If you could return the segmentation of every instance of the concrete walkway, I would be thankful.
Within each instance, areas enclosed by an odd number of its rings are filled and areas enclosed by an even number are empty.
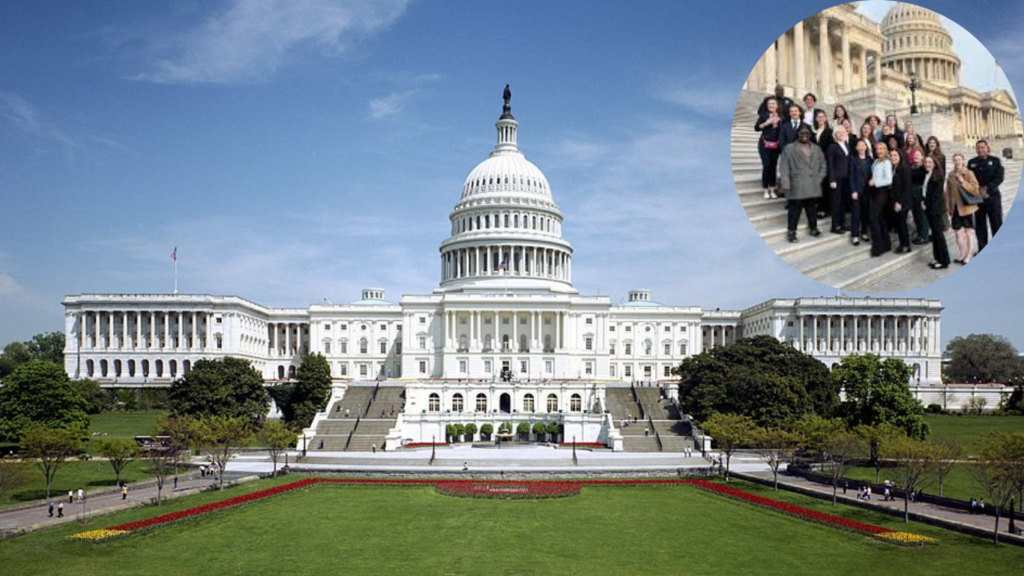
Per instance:
[[[909,513],[911,519],[991,539],[995,518],[987,515],[973,515],[961,510],[930,503],[910,502]],[[881,494],[873,493],[870,501],[858,500],[856,488],[850,488],[845,496],[841,487],[837,494],[837,502],[860,507],[874,509],[903,517],[904,501],[898,497],[895,501],[884,502]],[[813,495],[831,500],[832,494],[831,487],[810,481],[802,477],[786,475],[779,473],[779,487]],[[1008,532],[1009,524],[1008,518],[1000,517],[999,540],[1024,545],[1024,537],[1012,535]],[[771,481],[773,477],[770,471],[753,473],[747,475]],[[1018,527],[1024,528],[1024,524],[1018,515]]]
[[[91,521],[94,517],[153,503],[157,496],[157,490],[154,480],[128,484],[127,498],[123,499],[119,487],[109,487],[86,491],[84,504],[68,503],[67,493],[52,495],[55,508],[53,518],[48,516],[48,500],[9,506],[0,508],[0,538],[2,538],[66,523]],[[197,493],[213,485],[212,477],[199,477],[198,473],[190,473],[186,475],[179,475],[178,489],[173,489],[173,476],[167,478],[161,498],[167,499],[180,497]],[[64,517],[59,519],[56,505],[62,501],[64,505]],[[238,479],[241,475],[229,473],[226,477],[226,483]]]

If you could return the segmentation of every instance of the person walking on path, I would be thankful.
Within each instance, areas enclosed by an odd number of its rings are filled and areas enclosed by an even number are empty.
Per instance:
[[[55,505],[53,501],[51,501],[48,506],[48,517],[52,518],[54,514]]]
[[[122,500],[126,500],[128,492],[128,489],[126,484],[122,486],[121,494],[122,492]]]
[[[68,501],[69,505],[74,503],[73,497],[74,499],[74,494],[73,490],[69,490],[68,495]]]
[[[178,489],[178,478],[176,475],[173,479],[173,489],[176,490]]]
[[[57,507],[58,513],[58,518],[63,518],[64,516],[64,506],[63,502],[60,502]]]
[[[84,502],[84,498],[85,496],[84,491],[81,487],[77,492],[78,499],[78,503],[81,504]]]

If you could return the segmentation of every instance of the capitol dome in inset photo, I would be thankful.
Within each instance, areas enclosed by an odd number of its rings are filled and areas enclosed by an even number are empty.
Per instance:
[[[734,114],[731,139],[732,166],[740,202],[757,232],[778,255],[803,274],[835,288],[864,293],[892,293],[926,286],[965,266],[993,240],[1013,202],[1020,181],[1024,140],[1020,113],[1012,88],[989,52],[967,30],[932,10],[905,2],[851,2],[828,8],[799,22],[779,36],[758,59],[743,86]]]

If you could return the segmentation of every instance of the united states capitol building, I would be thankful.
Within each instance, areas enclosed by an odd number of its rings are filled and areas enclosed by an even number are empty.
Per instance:
[[[388,440],[425,441],[444,436],[445,423],[507,421],[538,414],[555,415],[579,441],[607,441],[616,425],[606,412],[606,391],[640,381],[662,384],[671,397],[678,392],[671,371],[685,358],[744,337],[768,334],[834,366],[845,354],[870,352],[903,360],[912,367],[917,385],[938,384],[941,370],[940,301],[924,299],[826,297],[769,300],[738,311],[660,304],[647,289],[632,290],[620,301],[580,294],[572,283],[573,246],[562,234],[563,217],[546,176],[518,149],[516,123],[508,98],[496,124],[497,142],[491,154],[470,171],[450,216],[450,235],[439,246],[440,284],[428,294],[389,299],[384,289],[368,288],[351,304],[314,304],[304,308],[275,308],[230,295],[184,294],[80,294],[65,297],[66,371],[73,378],[93,378],[106,385],[165,385],[187,373],[199,359],[230,356],[248,359],[270,385],[293,377],[305,354],[320,353],[329,361],[334,382],[332,405],[354,386],[374,381],[404,388],[404,402]]]

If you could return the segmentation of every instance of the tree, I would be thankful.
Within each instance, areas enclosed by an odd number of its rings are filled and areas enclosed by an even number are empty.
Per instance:
[[[36,423],[45,427],[75,430],[84,436],[89,424],[89,417],[86,412],[86,403],[61,366],[47,361],[31,361],[20,366],[4,379],[3,385],[0,389],[0,438],[15,442],[19,440],[22,432],[29,424]]]
[[[486,440],[490,440],[491,435],[493,434],[494,428],[492,424],[488,423],[483,423],[480,428],[481,438]]]
[[[525,422],[522,422],[517,425],[516,431],[521,441],[527,441],[531,429],[529,424]]]
[[[0,355],[0,379],[4,378],[8,375],[14,372],[17,367],[32,360],[31,354],[23,342],[11,342],[5,346],[3,351]]]
[[[839,430],[823,441],[823,450],[830,465],[831,479],[833,490],[832,505],[836,505],[839,481],[844,478],[853,462],[853,458],[863,451],[863,440],[855,434],[847,430]]]
[[[46,499],[50,498],[51,485],[56,472],[64,461],[69,457],[81,452],[84,447],[81,434],[76,430],[56,428],[49,428],[37,423],[31,423],[22,431],[21,438],[20,451],[24,458],[37,460],[38,465],[43,473],[46,483]]]
[[[875,483],[878,484],[880,479],[880,470],[889,448],[893,443],[906,436],[903,430],[889,423],[884,422],[874,425],[857,425],[853,431],[862,438],[867,446],[869,458],[876,473]]]
[[[265,422],[257,435],[259,442],[266,447],[273,463],[273,468],[272,477],[276,477],[277,465],[281,455],[288,449],[297,445],[298,436],[296,432],[285,425],[281,420],[273,419]]]
[[[1013,386],[1013,390],[1009,396],[1004,400],[1002,407],[1007,412],[1020,415],[1024,415],[1024,377],[1016,377],[1007,384]]]
[[[454,423],[453,426],[457,442],[462,442],[464,439],[465,429],[465,425],[461,423]]]
[[[0,500],[2,500],[9,494],[27,483],[30,479],[27,463],[13,457],[0,455]]]
[[[945,356],[949,358],[949,364],[943,367],[943,377],[952,382],[994,382],[1005,383],[1022,374],[1022,363],[1015,348],[1005,337],[989,334],[972,334],[966,337],[955,337],[946,345]]]
[[[755,427],[753,420],[749,417],[744,415],[715,413],[704,423],[703,428],[713,439],[718,448],[726,455],[725,479],[728,480],[731,455],[741,446],[749,443]]]
[[[289,400],[293,423],[300,428],[309,427],[316,413],[326,408],[331,392],[332,381],[329,363],[325,357],[318,353],[306,354],[296,374],[297,381]]]
[[[104,439],[97,441],[97,448],[101,455],[107,458],[114,470],[118,484],[120,484],[120,475],[124,468],[139,456],[139,450],[138,446],[134,441],[122,438]]]
[[[35,335],[33,338],[25,343],[26,348],[32,360],[47,361],[63,366],[64,362],[65,336],[63,332],[53,332]]]
[[[802,437],[797,433],[778,428],[761,428],[754,431],[751,437],[752,443],[759,454],[772,469],[774,478],[774,489],[778,490],[778,470],[784,461],[792,456],[795,450],[802,443]]]
[[[905,523],[909,523],[909,501],[912,493],[924,483],[934,471],[934,450],[931,444],[905,437],[893,441],[890,446],[890,457],[897,464],[894,469],[896,482],[904,491],[904,517]]]
[[[73,380],[72,383],[84,400],[84,404],[86,413],[91,415],[100,413],[110,408],[111,404],[110,396],[100,387],[99,383],[91,379],[81,379],[77,380]]]
[[[847,427],[844,420],[837,418],[824,418],[815,414],[807,414],[796,423],[794,427],[803,439],[802,445],[805,451],[815,453],[817,461],[825,461],[828,441],[833,435],[846,431]]]
[[[760,336],[739,340],[731,346],[719,347],[684,360],[674,372],[680,376],[681,407],[698,421],[706,420],[715,412],[750,416],[759,427],[785,427],[809,412],[828,417],[839,403],[838,390],[829,380],[827,367],[819,361],[769,336]]]
[[[464,428],[464,432],[470,442],[474,440],[477,431],[477,427],[475,423],[467,423]]]
[[[563,425],[559,423],[553,421],[548,423],[546,427],[546,431],[550,436],[550,437],[553,442],[557,442],[559,434],[561,434],[563,430]]]
[[[984,397],[976,396],[972,396],[963,404],[962,412],[967,415],[982,415],[987,405],[987,401]]]
[[[157,436],[161,438],[169,453],[176,457],[169,462],[173,465],[175,474],[177,474],[181,458],[190,456],[190,447],[194,444],[193,439],[196,424],[194,420],[188,417],[170,415],[158,421],[155,432]]]
[[[539,442],[540,441],[544,441],[547,430],[546,425],[541,422],[535,422],[532,427],[532,431]]]
[[[206,416],[196,422],[193,439],[199,450],[208,452],[218,472],[219,489],[223,491],[224,481],[224,472],[229,461],[240,449],[250,444],[254,438],[249,427],[249,421],[243,417]]]
[[[957,464],[963,451],[962,444],[954,438],[947,437],[934,440],[932,443],[933,447],[933,472],[938,482],[939,496],[943,497],[944,481],[945,478]]]
[[[162,505],[162,492],[166,479],[172,472],[176,473],[179,456],[176,449],[169,447],[164,450],[152,450],[145,455],[146,465],[146,471],[152,475],[155,479],[158,490],[157,505]]]
[[[255,427],[263,422],[269,409],[269,396],[264,388],[261,374],[253,368],[248,360],[231,357],[213,360],[205,359],[196,361],[191,370],[173,383],[170,390],[169,401],[172,414],[197,418],[215,416],[230,418],[240,417],[245,419],[248,426]]]
[[[984,496],[995,509],[995,521],[993,533],[993,543],[998,543],[999,522],[1001,510],[1006,507],[1017,488],[1016,483],[1021,466],[1024,461],[1024,436],[1020,433],[1011,434],[996,432],[988,432],[981,439],[978,459],[969,465],[968,469],[983,492]]]
[[[924,440],[930,429],[924,419],[924,408],[920,401],[914,398],[909,388],[911,369],[901,360],[893,358],[882,359],[873,354],[858,355],[854,354],[843,358],[839,366],[832,371],[831,376],[834,384],[845,392],[845,401],[839,406],[839,412],[851,427],[887,423],[903,430],[908,437]]]

